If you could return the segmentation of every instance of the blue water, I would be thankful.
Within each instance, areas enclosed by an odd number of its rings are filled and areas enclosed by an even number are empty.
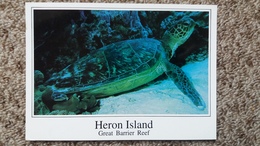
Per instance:
[[[112,96],[107,98],[101,99],[101,109],[92,114],[164,114],[185,115],[190,114],[195,115],[208,114],[208,69],[208,59],[201,62],[194,63],[183,66],[182,68],[189,78],[190,78],[198,92],[199,92],[203,99],[206,104],[206,108],[204,110],[200,110],[190,101],[188,97],[181,92],[176,86],[171,79],[163,80],[156,84],[153,84],[149,86],[139,90],[117,96]]]

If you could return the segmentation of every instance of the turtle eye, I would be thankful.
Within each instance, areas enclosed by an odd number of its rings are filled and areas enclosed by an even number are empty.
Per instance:
[[[191,24],[187,21],[184,21],[183,23],[182,21],[182,25],[189,25]]]
[[[189,24],[186,20],[183,24],[184,25],[189,26],[190,24],[190,22]]]
[[[192,26],[194,22],[191,18],[187,17],[184,18],[180,21],[182,21],[182,25],[188,26]]]

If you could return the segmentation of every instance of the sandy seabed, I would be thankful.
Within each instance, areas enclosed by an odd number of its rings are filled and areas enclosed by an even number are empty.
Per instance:
[[[179,90],[171,79],[161,80],[135,91],[123,94],[116,96],[112,96],[108,98],[101,99],[101,109],[93,113],[94,114],[146,114],[185,114],[183,115],[190,114],[208,114],[208,108],[210,104],[208,102],[210,97],[208,97],[208,87],[209,89],[208,82],[208,59],[201,62],[197,62],[183,66],[182,68],[191,80],[195,87],[202,97],[206,104],[206,109],[202,110],[197,109],[195,105],[190,101],[190,99]]]

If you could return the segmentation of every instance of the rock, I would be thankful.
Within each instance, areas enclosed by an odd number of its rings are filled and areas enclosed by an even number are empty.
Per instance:
[[[44,76],[42,72],[38,70],[35,70],[34,73],[34,82],[35,84],[33,85],[38,86],[40,84],[42,84],[44,79]]]

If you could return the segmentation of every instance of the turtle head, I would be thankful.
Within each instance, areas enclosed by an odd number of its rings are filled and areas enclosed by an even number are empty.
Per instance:
[[[174,23],[169,23],[169,26],[166,27],[168,28],[165,32],[162,38],[162,43],[163,41],[167,54],[169,60],[174,54],[176,49],[185,42],[186,42],[189,37],[190,37],[194,30],[195,24],[194,20],[188,17],[185,17],[180,20]]]

